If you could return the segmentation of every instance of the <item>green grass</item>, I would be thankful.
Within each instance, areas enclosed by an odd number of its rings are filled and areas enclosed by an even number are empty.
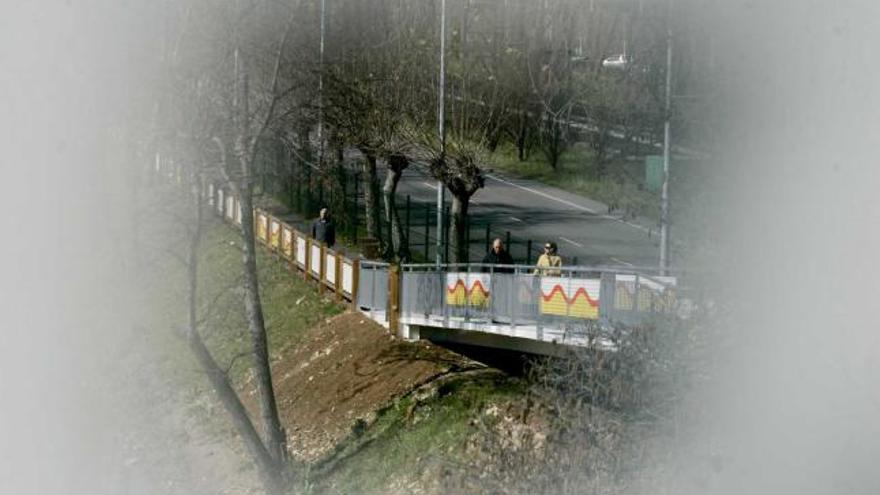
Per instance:
[[[235,229],[212,218],[204,229],[199,260],[199,316],[202,322],[199,330],[217,362],[224,367],[231,363],[230,376],[237,385],[241,384],[250,365],[250,338],[247,328],[241,283],[243,271],[241,260],[241,237]],[[319,296],[313,286],[303,281],[301,274],[291,272],[285,261],[258,245],[257,264],[263,310],[271,357],[276,357],[282,348],[298,343],[307,330],[327,318],[342,312],[343,306],[330,299]],[[170,328],[181,328],[186,322],[185,289],[185,274],[183,266],[169,258],[160,264],[155,283],[158,324]],[[181,339],[166,343],[166,348],[180,347],[187,353]],[[192,359],[187,355],[178,358],[187,360]]]
[[[484,373],[450,378],[437,387],[436,393],[429,398],[417,401],[412,394],[402,398],[379,412],[376,421],[361,432],[355,432],[350,440],[336,451],[336,468],[325,477],[316,482],[313,492],[338,494],[384,493],[390,480],[420,473],[430,466],[446,461],[465,462],[465,442],[476,430],[471,421],[490,403],[499,403],[521,394],[525,385],[521,381],[509,378],[499,373]]]
[[[552,169],[540,150],[534,148],[525,161],[519,161],[516,148],[510,144],[501,144],[492,157],[494,167],[517,177],[538,181],[571,192],[583,195],[606,204],[615,206],[619,212],[632,216],[642,216],[652,219],[659,218],[659,195],[644,189],[644,163],[640,161],[627,161],[619,159],[610,159],[606,166],[607,173],[601,178],[597,177],[595,156],[585,143],[577,143],[562,154],[557,170]]]

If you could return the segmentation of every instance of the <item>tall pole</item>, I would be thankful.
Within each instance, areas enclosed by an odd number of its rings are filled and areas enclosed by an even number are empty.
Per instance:
[[[319,165],[323,170],[324,148],[323,129],[324,123],[323,100],[323,75],[325,36],[325,0],[321,0],[320,5],[320,30],[319,53],[319,119],[317,132],[317,136],[319,144]]]
[[[445,166],[445,158],[446,145],[445,126],[444,122],[445,116],[445,50],[446,0],[441,0],[441,20],[440,43],[440,58],[438,98],[438,130],[440,142],[440,150],[441,166]],[[444,185],[442,181],[438,179],[437,184],[437,224],[436,263],[439,268],[443,261],[443,233]]]
[[[667,49],[666,72],[665,103],[664,138],[663,153],[663,179],[661,199],[660,261],[661,275],[666,275],[668,267],[669,245],[669,202],[668,191],[670,160],[670,142],[671,138],[670,131],[671,106],[672,60],[672,32],[671,27],[667,27]]]

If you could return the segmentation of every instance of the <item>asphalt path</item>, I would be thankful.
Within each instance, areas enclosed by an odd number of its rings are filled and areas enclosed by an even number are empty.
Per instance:
[[[579,265],[626,265],[644,267],[657,267],[659,255],[659,233],[656,226],[645,220],[623,221],[616,216],[607,214],[607,206],[596,201],[533,181],[513,178],[496,173],[486,175],[485,187],[472,196],[469,212],[473,223],[490,223],[495,232],[509,231],[517,238],[534,240],[534,258],[544,241],[553,240],[558,244],[560,253],[567,265],[576,257]],[[436,183],[421,164],[413,164],[403,174],[398,190],[399,194],[421,202],[436,202]],[[471,250],[471,259],[483,249],[476,244]]]

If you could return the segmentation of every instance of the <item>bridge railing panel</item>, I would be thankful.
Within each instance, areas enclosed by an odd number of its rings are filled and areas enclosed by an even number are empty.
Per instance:
[[[360,264],[357,297],[357,305],[359,309],[369,312],[371,316],[375,319],[387,318],[387,314],[389,294],[389,265],[385,263],[362,260]]]
[[[491,325],[526,326],[540,329],[570,330],[589,327],[592,321],[633,325],[645,322],[657,314],[668,314],[676,309],[676,278],[640,273],[632,270],[618,273],[613,268],[591,267],[565,267],[541,272],[530,266],[496,266],[476,264],[464,265],[446,264],[440,265],[403,265],[401,313],[404,322],[432,320],[446,324],[460,322]]]

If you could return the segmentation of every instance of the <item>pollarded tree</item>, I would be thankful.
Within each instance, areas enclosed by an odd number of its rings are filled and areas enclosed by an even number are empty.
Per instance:
[[[445,153],[435,135],[431,134],[423,136],[421,150],[433,176],[444,184],[452,195],[452,203],[449,221],[451,236],[449,240],[453,258],[452,262],[459,263],[466,262],[468,257],[467,234],[467,218],[470,199],[485,183],[482,168],[487,161],[482,147],[466,140],[453,139],[446,142]]]

